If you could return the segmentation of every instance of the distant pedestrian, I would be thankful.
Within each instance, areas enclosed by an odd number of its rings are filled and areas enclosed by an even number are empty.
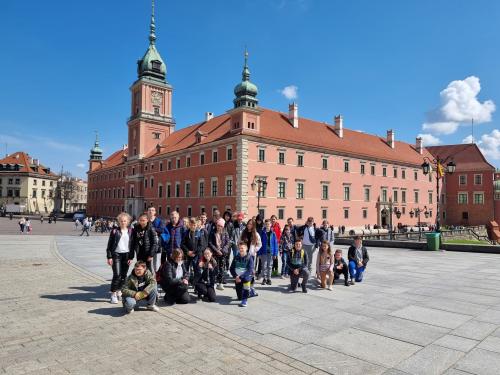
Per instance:
[[[25,231],[27,234],[31,234],[32,227],[31,226],[31,222],[29,218],[26,218],[25,225]]]
[[[23,217],[22,216],[18,223],[19,225],[21,234],[23,234],[25,230],[26,219]]]
[[[44,217],[42,214],[40,217],[40,222],[42,225],[44,221]]]
[[[80,235],[82,237],[85,232],[89,237],[90,224],[89,220],[86,217],[83,222],[82,231]]]

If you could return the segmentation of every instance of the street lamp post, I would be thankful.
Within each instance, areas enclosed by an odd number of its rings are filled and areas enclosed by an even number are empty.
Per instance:
[[[419,208],[416,208],[411,211],[410,212],[410,217],[412,218],[416,215],[418,219],[417,223],[419,231],[419,243],[421,240],[421,236],[422,232],[421,227],[421,223],[420,216],[423,210]],[[429,213],[426,206],[424,206],[424,214],[427,219],[429,217]]]
[[[397,219],[400,219],[402,213],[401,212],[397,207],[393,207],[392,197],[391,199],[390,197],[388,205],[389,209],[388,211],[384,204],[384,208],[381,212],[385,215],[384,216],[388,213],[390,214],[389,219],[389,230],[390,240],[393,240],[393,213],[396,215]]]
[[[268,184],[266,180],[262,178],[254,178],[253,182],[251,184],[251,189],[255,191],[256,186],[257,188],[257,200],[258,200],[257,204],[258,214],[260,214],[260,199],[262,194],[265,190]]]
[[[456,169],[456,165],[452,160],[447,163],[445,169],[444,165],[448,160],[451,156],[444,159],[440,159],[439,156],[434,159],[429,159],[428,157],[424,157],[424,163],[421,165],[424,175],[431,173],[434,169],[436,172],[436,194],[437,196],[436,201],[437,205],[436,220],[436,232],[440,232],[440,181],[446,173],[450,174],[454,173]]]

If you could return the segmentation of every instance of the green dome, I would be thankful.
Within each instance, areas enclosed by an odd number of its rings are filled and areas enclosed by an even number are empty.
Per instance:
[[[234,94],[238,97],[244,96],[247,95],[253,96],[257,96],[258,92],[258,90],[257,86],[249,81],[242,81],[242,82],[236,85],[234,89]]]
[[[138,61],[138,77],[146,76],[150,76],[164,80],[166,76],[166,66],[164,62],[156,48],[154,44],[150,44],[147,51],[142,59]]]

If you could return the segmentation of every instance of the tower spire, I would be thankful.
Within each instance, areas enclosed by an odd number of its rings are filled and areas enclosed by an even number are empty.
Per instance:
[[[154,16],[155,6],[154,0],[152,0],[152,9],[151,16],[150,29],[150,33],[149,38],[150,44],[155,44],[156,39],[155,30],[155,20]]]
[[[235,86],[234,92],[236,97],[233,101],[235,109],[236,108],[243,106],[254,108],[257,106],[258,101],[256,97],[258,93],[257,86],[253,84],[250,80],[250,73],[248,65],[248,51],[245,46],[244,59],[244,64],[242,74],[242,82]]]
[[[101,160],[103,151],[102,150],[99,146],[99,144],[98,131],[95,131],[96,136],[94,146],[91,150],[90,153],[90,160]]]
[[[246,47],[245,46],[244,59],[244,66],[242,74],[242,80],[245,81],[249,81],[250,76],[250,72],[248,66],[248,51]]]

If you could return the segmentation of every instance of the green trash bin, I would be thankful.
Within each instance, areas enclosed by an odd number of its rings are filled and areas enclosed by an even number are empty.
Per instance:
[[[440,246],[440,233],[434,232],[430,233],[426,233],[427,245],[427,249],[432,251],[436,251],[439,250]]]

